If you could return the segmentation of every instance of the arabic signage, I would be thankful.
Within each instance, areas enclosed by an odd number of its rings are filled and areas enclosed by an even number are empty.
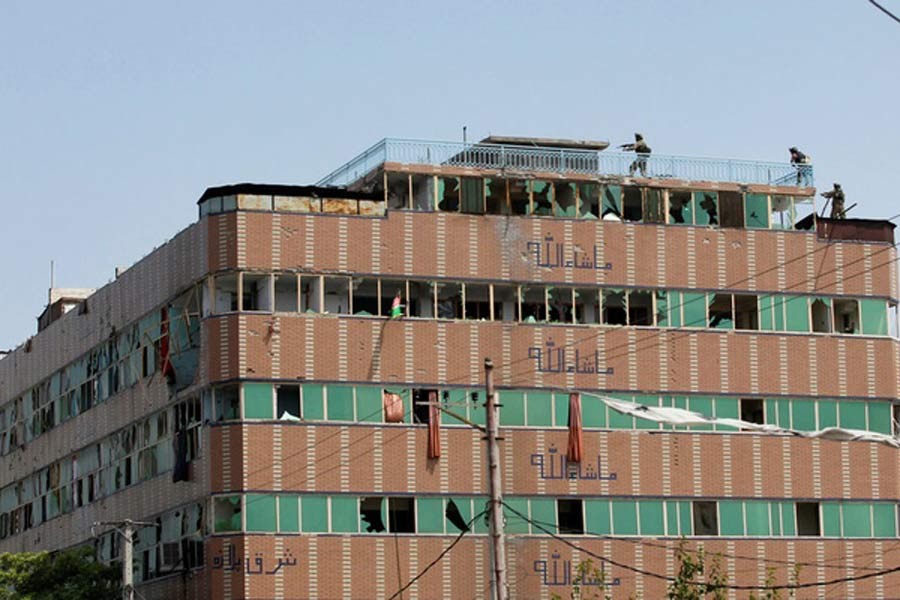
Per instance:
[[[578,347],[568,353],[566,346],[557,347],[551,337],[545,343],[544,348],[537,346],[528,348],[528,358],[534,361],[536,371],[547,373],[566,373],[612,375],[615,370],[611,367],[602,369],[597,349],[592,353],[582,354]]]
[[[256,552],[253,558],[237,555],[234,545],[227,544],[218,555],[213,557],[212,569],[249,575],[271,575],[275,574],[284,567],[292,567],[297,565],[297,559],[292,554],[290,549],[285,549],[284,554],[275,561],[267,561],[261,552]]]
[[[530,456],[530,464],[538,469],[538,478],[543,480],[566,479],[612,481],[617,480],[617,475],[614,471],[604,475],[601,468],[601,456],[597,456],[596,468],[590,462],[583,466],[582,463],[569,463],[565,453],[559,453],[555,445],[551,444],[546,453],[542,454],[537,453]]]
[[[595,270],[612,270],[612,263],[601,263],[598,256],[598,248],[595,244],[590,252],[583,252],[578,245],[570,245],[563,242],[555,242],[552,235],[548,234],[541,240],[526,242],[526,251],[532,258],[536,266],[553,269],[557,268]]]
[[[561,555],[554,551],[550,556],[550,560],[534,560],[533,565],[533,572],[540,576],[542,585],[549,586],[567,586],[574,585],[573,568],[570,560],[560,560]],[[592,586],[620,586],[620,578],[615,578],[605,581],[596,574],[586,572],[579,578],[578,585],[583,587]],[[575,577],[579,577],[576,573]]]

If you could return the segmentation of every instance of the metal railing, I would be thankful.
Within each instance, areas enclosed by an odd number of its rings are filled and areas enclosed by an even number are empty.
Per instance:
[[[518,171],[536,171],[595,175],[624,176],[632,175],[655,178],[668,178],[692,181],[713,181],[755,184],[801,185],[797,164],[730,159],[704,158],[651,154],[639,156],[633,153],[476,143],[471,144],[386,138],[377,143],[355,158],[316,183],[321,186],[340,186],[347,185],[361,178],[384,162],[451,166]],[[813,185],[812,165],[803,165],[802,185]]]

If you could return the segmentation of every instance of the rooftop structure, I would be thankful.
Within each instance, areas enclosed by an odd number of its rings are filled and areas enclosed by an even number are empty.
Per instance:
[[[890,221],[820,219],[815,210],[811,166],[651,155],[642,176],[630,172],[635,156],[607,153],[603,143],[496,137],[470,144],[385,140],[310,187],[244,183],[210,188],[198,199],[199,220],[50,323],[0,362],[0,551],[62,548],[91,542],[103,561],[122,560],[117,534],[108,530],[91,539],[91,523],[129,518],[159,524],[139,530],[134,553],[140,596],[230,599],[387,597],[490,598],[490,545],[483,514],[487,496],[483,359],[493,359],[499,399],[507,564],[511,598],[568,597],[579,563],[590,557],[604,571],[612,598],[663,598],[679,541],[720,553],[731,586],[765,586],[770,567],[776,584],[788,584],[795,564],[803,586],[836,579],[827,592],[842,597],[884,597],[900,583],[889,548],[899,540],[900,460],[896,435],[900,381],[896,253]]]

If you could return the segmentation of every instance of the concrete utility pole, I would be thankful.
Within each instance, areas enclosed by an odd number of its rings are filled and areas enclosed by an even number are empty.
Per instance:
[[[500,460],[500,452],[498,443],[499,425],[499,408],[496,402],[493,380],[493,365],[490,357],[484,360],[486,388],[486,420],[489,469],[490,517],[490,531],[492,543],[493,565],[493,577],[497,600],[508,600],[504,527],[503,523]]]
[[[135,526],[146,527],[155,527],[156,523],[142,522],[137,522],[130,519],[126,519],[118,522],[95,522],[92,528],[92,535],[96,536],[94,529],[99,526],[109,526],[116,530],[123,538],[122,553],[122,596],[123,600],[134,600],[133,567],[133,552],[134,530]]]

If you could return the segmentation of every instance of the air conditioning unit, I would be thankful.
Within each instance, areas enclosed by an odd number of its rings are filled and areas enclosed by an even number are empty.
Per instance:
[[[177,569],[181,561],[181,544],[178,542],[166,542],[162,544],[161,555],[161,564],[159,570],[162,572],[170,572]]]

